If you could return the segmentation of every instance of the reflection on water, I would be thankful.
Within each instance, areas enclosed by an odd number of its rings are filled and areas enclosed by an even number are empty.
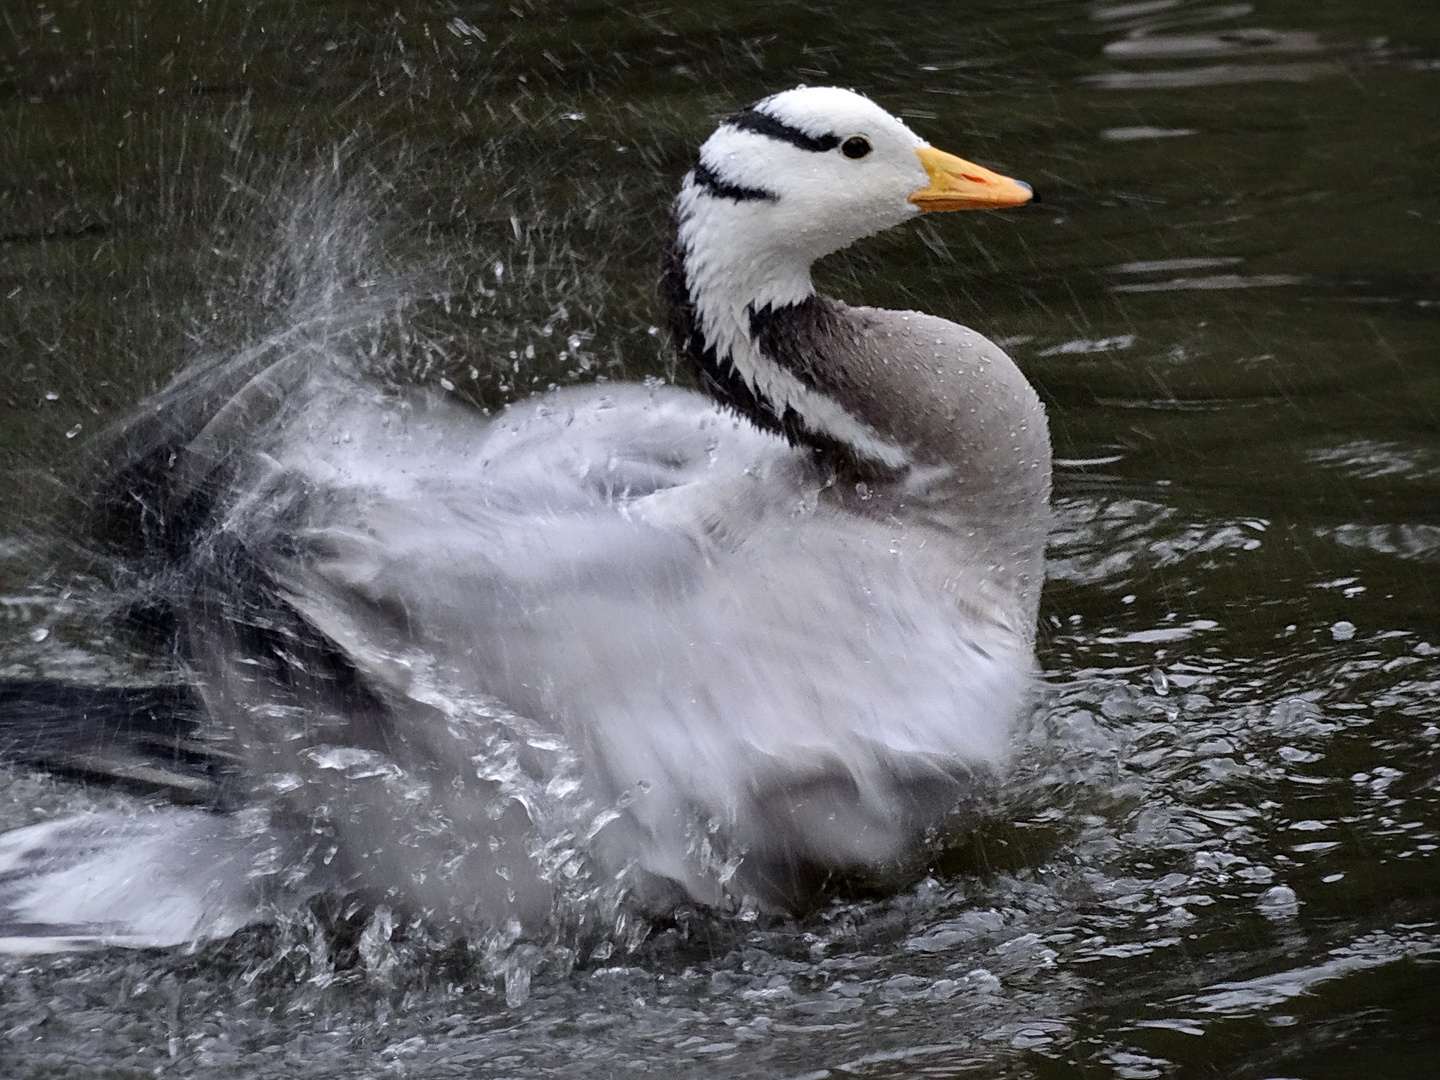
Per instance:
[[[1379,554],[1411,559],[1440,559],[1440,526],[1428,524],[1363,525],[1357,524],[1345,524],[1316,530],[1317,536],[1329,539],[1338,544]]]
[[[943,831],[898,896],[844,881],[829,904],[794,922],[689,910],[643,927],[607,908],[606,945],[583,959],[519,942],[491,954],[417,914],[330,896],[192,952],[101,952],[0,965],[0,1057],[6,1074],[451,1075],[915,1076],[1428,1075],[1437,1039],[1440,632],[1433,566],[1440,553],[1437,330],[1440,209],[1432,181],[1440,23],[1427,6],[1397,1],[1330,7],[1186,2],[985,4],[954,20],[851,1],[814,13],[765,5],[648,10],[532,3],[473,12],[420,0],[389,8],[252,2],[114,12],[78,1],[7,9],[0,65],[8,122],[0,132],[0,471],[0,673],[120,685],[175,678],[164,658],[114,631],[126,581],[81,530],[91,441],[190,357],[254,344],[301,319],[292,302],[319,271],[380,295],[397,279],[421,284],[362,334],[377,358],[455,400],[490,409],[554,382],[675,376],[649,299],[664,200],[716,113],[781,85],[835,81],[866,89],[936,142],[1034,181],[1046,201],[1032,213],[905,229],[836,260],[821,277],[846,299],[935,311],[1001,338],[1047,397],[1058,456],[1055,534],[1040,638],[1046,690],[1011,777],[988,806]],[[138,805],[125,793],[9,770],[0,781],[0,825]],[[330,170],[361,194],[320,223],[288,217],[310,177]],[[348,240],[276,271],[275,239],[295,228]]]
[[[1102,89],[1121,91],[1156,90],[1271,82],[1305,82],[1319,77],[1342,75],[1345,71],[1339,64],[1326,62],[1236,65],[1225,64],[1183,69],[1139,72],[1108,72],[1086,77],[1086,81]]]
[[[1112,141],[1127,141],[1179,137],[1197,134],[1196,129],[1186,128],[1165,129],[1147,125],[1138,125],[1112,128],[1107,129],[1100,134],[1102,138]]]
[[[1164,281],[1142,282],[1127,282],[1114,285],[1111,290],[1118,293],[1164,292],[1194,290],[1219,290],[1261,288],[1299,284],[1304,279],[1296,275],[1286,274],[1254,275],[1250,276],[1235,274],[1218,274],[1195,277],[1174,278]]]
[[[1180,4],[1157,7],[1133,4],[1101,5],[1091,11],[1092,18],[1126,30],[1124,35],[1103,45],[1102,54],[1115,61],[1212,60],[1216,58],[1309,54],[1325,51],[1320,34],[1309,30],[1278,30],[1243,25],[1209,32],[1194,32],[1196,26],[1231,23],[1254,16],[1254,4],[1211,6]],[[1095,87],[1109,90],[1142,91],[1269,82],[1302,82],[1345,73],[1341,65],[1331,61],[1194,64],[1178,68],[1102,72],[1084,77]]]
[[[1432,472],[1431,455],[1426,449],[1393,442],[1381,442],[1364,439],[1351,441],[1337,447],[1311,451],[1308,456],[1311,461],[1336,469],[1360,479],[1375,479],[1383,477]]]
[[[1311,53],[1322,51],[1319,35],[1308,31],[1290,31],[1280,32],[1257,28],[1249,28],[1214,34],[1155,34],[1145,30],[1133,30],[1123,39],[1106,44],[1103,51],[1108,57],[1130,59],[1194,58],[1220,55],[1246,55],[1254,53]]]

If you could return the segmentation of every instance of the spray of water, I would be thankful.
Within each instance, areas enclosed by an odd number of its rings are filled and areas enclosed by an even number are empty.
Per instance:
[[[272,481],[266,451],[309,416],[357,405],[387,419],[416,387],[480,414],[564,365],[563,379],[602,376],[606,364],[586,347],[594,336],[576,317],[595,297],[574,285],[574,258],[558,238],[563,223],[524,229],[512,218],[508,245],[477,237],[408,249],[393,186],[353,143],[265,178],[231,176],[232,197],[216,219],[231,271],[211,278],[190,338],[191,356],[172,380],[97,444],[104,475],[89,514],[129,621],[161,635],[185,676],[199,683],[207,710],[200,738],[215,751],[244,762],[228,794],[273,841],[232,906],[255,905],[301,936],[317,970],[333,965],[322,939],[357,914],[350,904],[316,906],[316,897],[349,895],[368,913],[357,947],[366,972],[383,981],[393,973],[396,929],[465,939],[471,957],[505,979],[507,997],[523,1001],[535,966],[635,948],[649,926],[628,904],[628,874],[598,871],[591,848],[624,807],[596,801],[572,747],[494,700],[478,696],[421,649],[365,645],[343,625],[314,621],[256,561],[257,551],[298,550],[294,529],[309,492]]]

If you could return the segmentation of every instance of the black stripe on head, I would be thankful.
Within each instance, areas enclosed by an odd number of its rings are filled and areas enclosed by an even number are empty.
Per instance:
[[[788,124],[767,113],[758,110],[753,106],[730,116],[725,123],[739,130],[753,133],[788,143],[801,149],[816,153],[831,151],[841,143],[840,136],[833,134],[814,136]]]
[[[712,170],[702,162],[697,162],[692,171],[693,180],[699,187],[713,197],[728,199],[738,202],[747,201],[778,201],[778,195],[761,189],[742,186],[723,180]]]

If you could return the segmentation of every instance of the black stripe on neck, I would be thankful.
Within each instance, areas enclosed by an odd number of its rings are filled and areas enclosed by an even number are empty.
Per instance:
[[[770,401],[757,393],[740,375],[727,356],[721,357],[706,341],[690,291],[683,249],[677,237],[673,237],[664,259],[659,291],[674,342],[697,376],[703,389],[718,401],[744,416],[761,429],[786,437],[794,444],[799,433],[793,422],[789,427]]]
[[[676,236],[665,254],[659,290],[674,342],[695,372],[703,389],[722,404],[734,410],[761,429],[783,437],[793,446],[810,448],[827,468],[856,478],[877,479],[893,477],[894,471],[861,455],[855,447],[825,433],[811,429],[793,407],[779,408],[740,375],[728,355],[721,357],[706,341],[690,291],[684,251]],[[815,390],[815,357],[805,356],[806,349],[794,338],[797,330],[801,337],[820,336],[828,316],[827,301],[814,295],[800,304],[777,310],[750,311],[751,324],[761,350]]]
[[[712,170],[702,162],[697,162],[692,171],[692,177],[696,185],[713,197],[732,200],[737,202],[748,201],[778,201],[778,195],[761,189],[742,186],[723,180]]]
[[[817,153],[831,151],[840,144],[840,136],[833,134],[813,136],[751,106],[731,116],[725,123],[739,130],[753,133],[788,143],[804,150]]]

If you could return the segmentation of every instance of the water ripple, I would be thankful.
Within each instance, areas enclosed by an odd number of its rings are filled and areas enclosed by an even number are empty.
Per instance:
[[[1136,91],[1177,89],[1273,82],[1297,83],[1344,74],[1344,66],[1332,60],[1282,64],[1223,64],[1201,67],[1139,72],[1104,72],[1082,77],[1082,82],[1100,89],[1115,91]]]

